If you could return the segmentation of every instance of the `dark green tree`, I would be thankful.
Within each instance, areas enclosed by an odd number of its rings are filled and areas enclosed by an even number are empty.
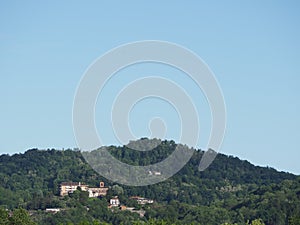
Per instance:
[[[2,208],[0,208],[0,225],[9,225],[10,221],[9,220],[9,215],[7,210]]]
[[[34,222],[33,222],[28,213],[25,209],[19,208],[13,211],[12,215],[9,219],[10,223],[10,225],[38,225]]]

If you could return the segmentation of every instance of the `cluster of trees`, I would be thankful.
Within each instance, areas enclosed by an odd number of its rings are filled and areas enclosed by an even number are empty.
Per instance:
[[[31,212],[33,220],[39,224],[112,224],[219,224],[242,224],[289,225],[300,225],[300,177],[292,174],[277,171],[271,168],[258,167],[234,157],[219,154],[209,168],[202,172],[198,172],[198,165],[203,153],[199,150],[189,149],[195,153],[191,159],[180,172],[168,180],[154,185],[142,187],[133,187],[112,183],[99,175],[87,164],[80,152],[69,150],[60,151],[56,150],[42,150],[32,149],[23,154],[7,155],[0,155],[0,206],[10,210],[16,210],[21,207]],[[113,156],[124,162],[134,165],[148,165],[162,160],[174,151],[177,145],[172,141],[161,141],[163,142],[152,151],[136,151],[125,146],[119,147],[112,146],[106,147]],[[100,199],[94,199],[88,198],[87,193],[79,190],[68,196],[59,197],[59,184],[65,181],[80,181],[96,187],[103,180],[110,189],[107,197]],[[108,199],[114,195],[118,195],[122,204],[140,209],[139,205],[128,197],[137,195],[156,200],[154,204],[141,207],[145,212],[145,216],[140,218],[138,214],[127,211],[116,210],[112,211],[108,209]],[[63,210],[55,214],[44,213],[46,208],[59,208]]]
[[[13,210],[14,211],[9,212],[8,210],[1,208],[0,209],[0,225],[37,225],[31,218],[30,216],[26,210],[21,208]]]

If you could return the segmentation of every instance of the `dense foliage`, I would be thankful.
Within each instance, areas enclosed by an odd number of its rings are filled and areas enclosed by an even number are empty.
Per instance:
[[[56,150],[42,150],[32,149],[23,154],[7,155],[0,155],[0,205],[4,209],[13,210],[24,208],[31,214],[31,218],[39,224],[103,224],[108,223],[117,224],[186,224],[262,224],[271,225],[300,224],[300,177],[292,174],[277,171],[271,168],[258,167],[235,157],[219,154],[210,167],[202,172],[198,172],[198,165],[203,152],[199,150],[190,150],[195,152],[188,164],[177,174],[164,182],[144,187],[131,187],[109,182],[94,171],[85,161],[80,152],[69,150],[60,151]],[[108,148],[112,155],[127,163],[134,165],[148,165],[161,160],[168,156],[177,147],[173,141],[164,141],[152,151],[136,151],[125,146],[121,147],[110,146]],[[110,188],[108,196],[98,199],[88,198],[87,193],[79,190],[68,196],[59,197],[59,184],[65,181],[80,181],[96,187],[100,181],[104,181]],[[117,209],[113,210],[108,209],[108,199],[114,195],[118,195],[122,204],[144,210],[146,215],[142,218],[136,213]],[[137,195],[156,200],[153,204],[141,206],[128,197]],[[53,214],[44,212],[46,208],[61,208],[60,212]],[[2,222],[8,214],[2,210],[0,214],[0,224],[11,224]]]

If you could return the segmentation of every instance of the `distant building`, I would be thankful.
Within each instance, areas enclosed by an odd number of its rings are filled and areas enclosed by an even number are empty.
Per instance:
[[[88,187],[88,185],[86,185],[80,182],[62,182],[60,186],[60,196],[64,196],[70,194],[68,193],[72,193],[79,188],[81,188],[82,191],[87,191]]]
[[[154,175],[159,176],[161,175],[161,172],[157,171],[148,171],[149,176],[150,175]]]
[[[104,182],[100,182],[99,185],[101,187],[97,188],[93,187],[94,188],[88,188],[89,196],[90,197],[94,197],[105,196],[107,194],[108,188],[105,187]]]
[[[94,197],[105,196],[107,194],[108,188],[88,188],[89,196],[90,197]]]
[[[51,213],[56,214],[56,213],[61,211],[61,209],[59,208],[46,208],[45,211]]]
[[[138,204],[144,205],[145,204],[152,204],[154,201],[151,199],[149,199],[137,196],[133,196],[129,198],[135,200],[136,200]]]
[[[119,202],[118,196],[114,196],[116,197],[110,199],[110,203],[109,207],[118,207],[120,204],[120,200]]]
[[[120,210],[124,211],[125,210],[128,208],[124,205],[121,205],[120,208]]]
[[[80,187],[82,191],[86,191],[89,193],[89,197],[95,197],[104,196],[107,194],[108,188],[105,187],[104,182],[100,182],[99,186],[101,186],[98,188],[94,187],[90,187],[80,182],[62,182],[60,186],[60,196],[64,196],[70,194],[68,193],[72,193]]]

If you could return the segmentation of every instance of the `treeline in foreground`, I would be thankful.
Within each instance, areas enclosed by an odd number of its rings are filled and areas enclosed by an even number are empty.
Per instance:
[[[8,211],[4,209],[0,209],[0,224],[3,225],[38,225],[38,223],[34,222],[30,217],[29,213],[24,209],[16,209],[12,211],[10,216]],[[175,223],[166,221],[164,220],[150,219],[147,221],[132,221],[131,225],[173,225],[180,224],[179,222]],[[99,220],[94,220],[90,222],[86,220],[83,220],[77,223],[69,222],[65,223],[66,225],[76,225],[74,224],[81,225],[111,225],[111,223],[103,222],[97,221]],[[260,219],[256,219],[251,222],[247,221],[244,225],[265,225],[265,223]],[[292,225],[296,225],[300,224],[300,218],[291,218],[288,223]],[[228,223],[224,223],[221,225],[237,225],[236,223],[234,224]],[[198,223],[194,223],[194,222],[190,224],[200,224]],[[59,225],[63,225],[64,223],[60,223]],[[124,224],[122,221],[120,224]]]

